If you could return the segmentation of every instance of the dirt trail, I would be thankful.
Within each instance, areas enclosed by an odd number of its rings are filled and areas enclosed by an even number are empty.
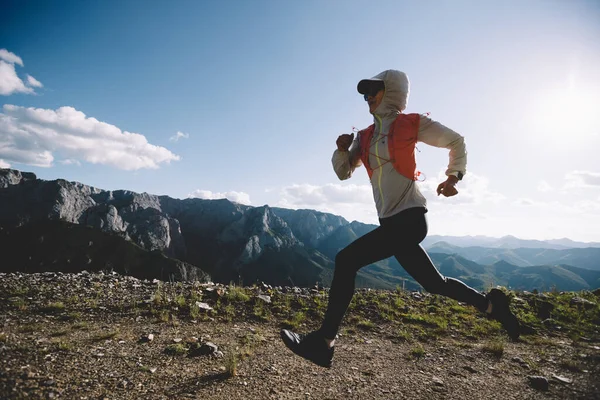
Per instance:
[[[452,334],[429,341],[398,337],[396,323],[384,324],[365,330],[345,326],[337,342],[333,368],[329,369],[318,367],[292,354],[279,339],[280,321],[236,321],[177,319],[161,320],[154,314],[110,311],[108,303],[100,302],[93,308],[74,317],[65,310],[59,311],[33,307],[34,302],[46,302],[51,296],[32,298],[25,305],[13,294],[0,302],[0,398],[13,399],[29,398],[100,399],[335,399],[530,399],[599,398],[600,344],[558,337],[518,342],[499,342],[498,338],[468,339]],[[189,349],[196,343],[212,342],[219,348],[208,355],[198,355]],[[542,376],[548,379],[548,390],[535,389],[530,382],[530,376]],[[305,332],[313,323],[307,320],[299,329]],[[53,286],[53,293],[59,293],[62,286]],[[490,343],[500,344],[495,353]]]

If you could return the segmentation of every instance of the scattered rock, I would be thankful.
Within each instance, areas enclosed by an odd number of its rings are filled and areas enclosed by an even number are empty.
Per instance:
[[[526,369],[530,369],[530,367],[528,363],[526,361],[519,357],[515,356],[510,360],[517,363],[522,367]]]
[[[174,338],[173,341],[175,343],[179,343],[183,340],[180,338]]]
[[[528,379],[529,379],[529,383],[531,387],[537,390],[546,391],[548,391],[549,387],[549,383],[548,379],[542,376],[529,376]]]
[[[271,296],[267,295],[263,295],[261,294],[257,296],[257,298],[267,303],[271,303]]]
[[[208,355],[217,357],[218,347],[214,343],[210,342],[207,342],[200,345],[197,344],[190,349],[189,354],[191,356],[204,356]]]
[[[141,340],[140,338],[141,342],[152,342],[154,339],[154,334],[150,333],[148,334],[142,335]]]
[[[440,386],[444,386],[444,384],[443,380],[435,376],[432,379],[432,381],[435,385]]]
[[[585,309],[589,309],[595,307],[595,303],[581,297],[576,296],[571,299],[571,305],[583,306]]]
[[[571,384],[573,381],[574,380],[558,375],[552,375],[552,378],[557,381],[561,383],[567,384]]]
[[[208,304],[203,302],[201,302],[197,301],[196,304],[197,307],[201,309],[202,309],[209,311],[214,309]]]

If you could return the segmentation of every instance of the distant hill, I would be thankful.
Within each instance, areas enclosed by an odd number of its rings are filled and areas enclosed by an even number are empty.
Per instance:
[[[485,289],[491,286],[500,285],[519,290],[531,290],[536,289],[542,291],[554,288],[566,291],[590,290],[600,287],[600,271],[595,271],[564,265],[520,267],[501,261],[491,265],[480,265],[457,255],[451,255],[433,252],[430,256],[442,274],[460,279],[471,286],[480,289]]]
[[[448,242],[442,241],[426,247],[428,251],[434,253],[457,254],[463,257],[485,265],[493,264],[500,260],[519,266],[552,265],[562,264],[600,271],[600,248],[589,247],[587,248],[554,249],[542,248],[520,248],[512,249],[481,247],[462,247],[450,245]]]
[[[427,248],[438,242],[445,242],[451,245],[462,247],[474,247],[497,248],[507,249],[526,248],[540,248],[562,250],[560,249],[581,248],[586,248],[591,247],[600,248],[600,243],[596,242],[577,242],[566,238],[542,241],[540,240],[527,240],[508,235],[500,238],[496,238],[484,236],[462,236],[464,237],[448,236],[430,235],[423,241],[422,245]]]

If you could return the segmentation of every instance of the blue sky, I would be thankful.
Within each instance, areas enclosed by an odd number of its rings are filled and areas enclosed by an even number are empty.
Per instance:
[[[0,19],[0,155],[0,166],[35,172],[40,178],[78,181],[104,189],[125,189],[177,197],[225,197],[250,204],[316,209],[375,224],[376,215],[366,171],[357,171],[351,180],[339,182],[330,165],[337,135],[372,123],[365,103],[356,91],[356,82],[387,69],[403,69],[412,81],[407,112],[424,112],[463,135],[469,152],[468,172],[455,198],[441,200],[433,193],[448,162],[447,151],[420,145],[418,164],[428,179],[420,185],[429,202],[430,234],[513,236],[544,239],[565,237],[600,242],[600,113],[600,4],[595,1],[250,1],[137,1],[39,2],[5,1]]]

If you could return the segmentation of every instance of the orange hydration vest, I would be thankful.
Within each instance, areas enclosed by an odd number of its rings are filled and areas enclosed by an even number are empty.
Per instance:
[[[385,159],[370,152],[371,141],[375,130],[375,124],[359,132],[360,138],[360,158],[368,173],[369,178],[371,178],[374,170],[386,163],[390,161],[398,173],[412,180],[416,181],[420,174],[416,168],[415,150],[417,141],[420,119],[420,114],[402,114],[401,112],[392,124],[388,135],[380,135],[388,138],[388,147],[390,159]],[[369,155],[372,154],[383,161],[380,166],[373,168],[369,165]]]

